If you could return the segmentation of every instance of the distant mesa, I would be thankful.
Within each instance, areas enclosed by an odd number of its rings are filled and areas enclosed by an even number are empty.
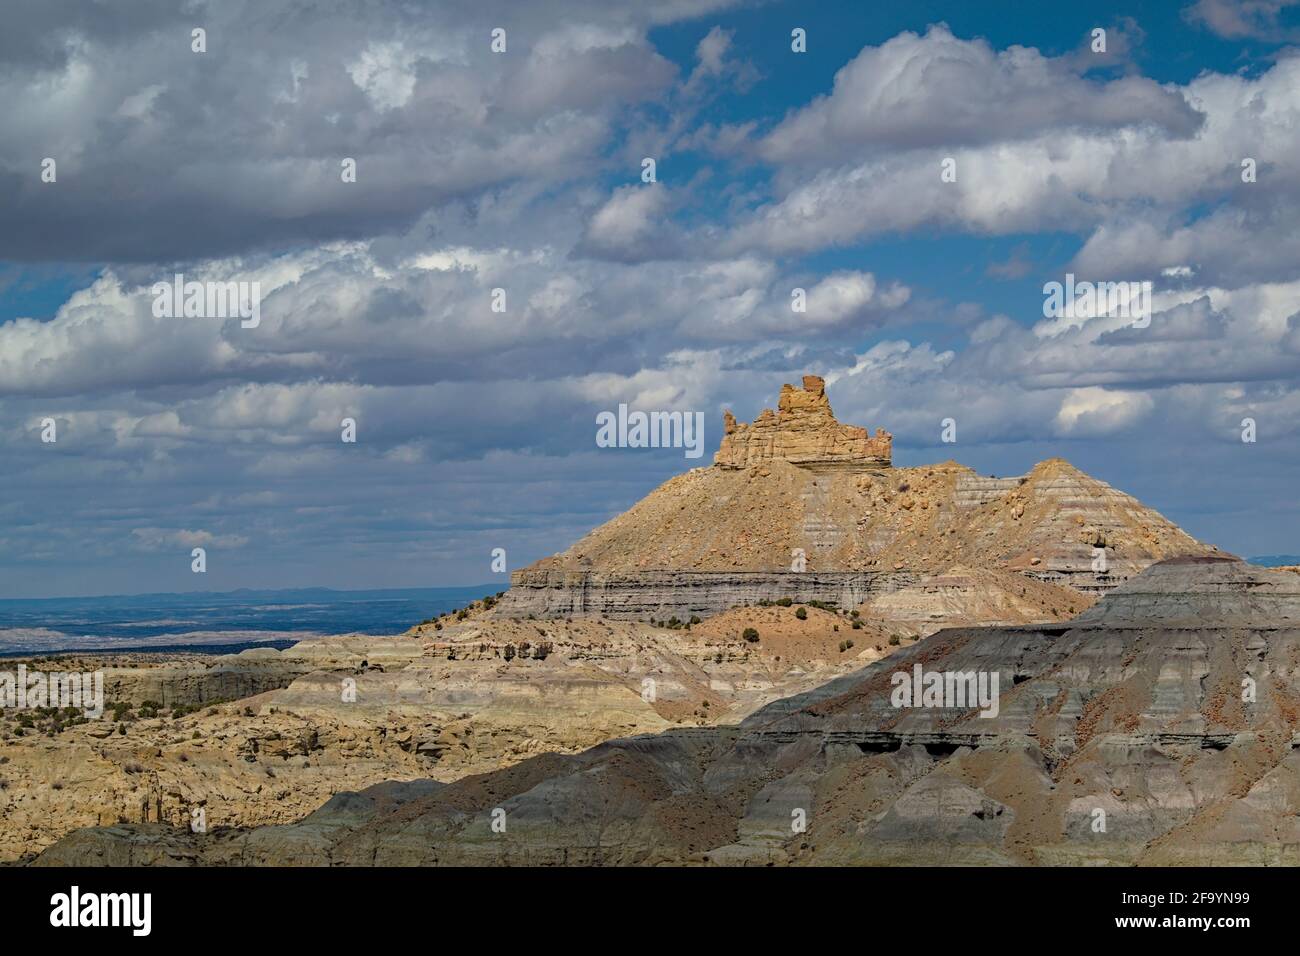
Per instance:
[[[738,423],[729,409],[724,415],[724,436],[714,460],[716,466],[728,469],[739,469],[780,460],[812,470],[841,469],[867,471],[890,468],[892,459],[892,435],[879,427],[873,437],[864,427],[841,424],[834,417],[822,377],[807,375],[802,378],[802,389],[787,384],[782,387],[777,412],[765,408],[752,424]]]
[[[1261,566],[1275,568],[1284,567],[1291,568],[1300,566],[1300,555],[1271,555],[1250,557],[1246,559],[1250,563]]]

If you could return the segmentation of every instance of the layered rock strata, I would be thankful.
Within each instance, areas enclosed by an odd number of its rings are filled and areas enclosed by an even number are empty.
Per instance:
[[[693,616],[710,616],[734,607],[787,598],[800,603],[819,602],[854,608],[873,596],[917,583],[921,576],[906,572],[698,572],[652,571],[640,573],[526,570],[512,576],[511,587],[498,604],[498,613],[510,617],[546,617],[591,616],[637,620],[687,620]]]
[[[79,826],[149,823],[183,827],[200,806],[210,828],[284,824],[299,820],[340,790],[357,790],[386,780],[420,778],[448,781],[504,767],[547,752],[575,752],[609,738],[682,726],[734,723],[763,705],[852,671],[935,629],[935,611],[962,621],[1060,621],[1087,603],[1067,589],[1035,584],[1015,574],[964,573],[886,595],[894,601],[859,617],[810,606],[740,608],[677,628],[614,620],[534,621],[491,618],[479,606],[464,619],[452,614],[421,624],[401,637],[344,636],[307,640],[283,652],[244,652],[279,657],[293,678],[286,687],[191,713],[128,714],[106,719],[52,730],[31,726],[19,734],[21,715],[0,710],[0,861],[23,860]],[[157,684],[121,682],[155,700]],[[172,667],[144,665],[140,670],[168,672]],[[286,848],[285,863],[300,859]]]
[[[578,755],[549,754],[491,774],[459,780],[431,792],[404,791],[399,811],[386,807],[383,794],[365,793],[345,820],[336,805],[299,825],[197,836],[180,829],[134,826],[83,830],[64,839],[41,858],[44,863],[190,862],[273,864],[286,857],[319,864],[554,864],[1163,865],[1300,864],[1300,576],[1222,560],[1188,559],[1158,563],[1070,622],[1061,625],[950,629],[865,668],[759,710],[737,726],[682,729],[612,741]],[[918,667],[927,672],[998,675],[997,716],[944,700],[931,707],[899,706],[892,692]],[[506,813],[505,833],[489,826],[494,811]]]
[[[712,612],[744,598],[808,597],[812,587],[791,569],[802,560],[805,575],[873,575],[868,591],[888,590],[888,575],[938,575],[955,565],[1005,569],[1091,593],[1104,593],[1154,562],[1174,555],[1216,553],[1140,502],[1058,459],[1050,459],[1017,479],[985,479],[957,463],[894,469],[887,475],[819,474],[781,460],[747,469],[697,469],[671,479],[623,514],[596,529],[566,551],[514,573],[500,613],[513,615],[677,613],[695,607]],[[672,596],[680,583],[687,598]]]
[[[178,704],[194,706],[243,698],[288,686],[292,681],[310,670],[308,663],[293,655],[282,653],[273,648],[253,648],[234,655],[225,655],[170,662],[149,666],[139,663],[129,667],[109,667],[104,670],[105,694],[108,700],[134,703],[153,701],[167,707]],[[77,662],[77,669],[86,670],[86,664]]]

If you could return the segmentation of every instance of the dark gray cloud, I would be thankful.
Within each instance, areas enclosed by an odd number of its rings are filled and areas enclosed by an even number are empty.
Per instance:
[[[32,19],[6,15],[5,41],[14,53],[0,73],[0,98],[10,105],[0,119],[0,257],[20,260],[173,261],[341,238],[361,238],[408,226],[429,209],[523,181],[542,186],[576,180],[597,169],[621,114],[629,105],[662,95],[677,69],[646,42],[648,25],[725,6],[720,2],[678,3],[665,8],[574,2],[541,6],[500,2],[438,4],[379,3],[287,4],[232,0],[158,12],[153,6],[87,4],[30,4]],[[41,182],[41,161],[48,156],[57,162],[57,183]],[[356,183],[342,183],[341,164],[346,157],[357,161]],[[491,52],[491,30],[506,29],[506,53]],[[192,28],[206,29],[207,52],[192,52]]]

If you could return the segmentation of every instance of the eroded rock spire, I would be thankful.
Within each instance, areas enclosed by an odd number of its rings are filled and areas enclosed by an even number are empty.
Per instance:
[[[800,389],[788,384],[783,386],[777,410],[765,409],[752,424],[737,423],[730,411],[724,414],[724,436],[714,461],[717,467],[736,469],[763,464],[777,459],[812,469],[876,470],[891,467],[892,435],[879,427],[872,436],[864,427],[842,424],[836,420],[825,392],[825,381],[819,376],[805,375]]]

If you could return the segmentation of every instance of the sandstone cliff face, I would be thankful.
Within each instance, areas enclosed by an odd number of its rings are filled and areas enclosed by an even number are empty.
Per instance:
[[[429,792],[367,793],[300,825],[197,837],[163,827],[83,829],[45,853],[44,863],[196,861],[269,864],[285,857],[322,864],[1049,864],[1300,864],[1300,671],[1300,576],[1223,561],[1196,559],[1158,563],[1067,625],[948,629],[888,659],[757,711],[737,727],[681,729],[609,742],[579,755],[550,754],[482,777],[466,778]],[[892,705],[893,674],[926,670],[999,674],[1000,712],[990,719],[964,707],[899,708]],[[506,813],[507,832],[496,834],[488,824],[497,808]]]
[[[938,627],[970,623],[1013,623],[1040,618],[1046,612],[1053,620],[1072,616],[1092,601],[1077,589],[1033,580],[1012,572],[958,568],[934,575],[906,571],[816,572],[644,572],[637,574],[548,571],[523,571],[514,576],[511,589],[497,605],[503,617],[545,617],[596,616],[618,620],[664,620],[716,615],[729,609],[788,599],[798,603],[820,603],[861,610],[865,621],[885,623],[901,633],[930,633]]]
[[[297,677],[308,672],[312,667],[293,653],[283,653],[272,647],[249,648],[236,654],[215,655],[197,654],[161,655],[147,652],[59,654],[8,659],[6,669],[11,670],[23,663],[29,670],[91,672],[102,672],[104,696],[109,705],[119,701],[134,706],[150,701],[167,709],[175,705],[195,706],[238,699],[285,687]]]
[[[752,425],[738,424],[729,410],[724,417],[724,437],[715,458],[715,465],[725,468],[743,468],[779,460],[814,469],[833,469],[870,470],[890,467],[893,437],[880,428],[873,437],[864,428],[839,423],[833,414],[822,377],[803,376],[803,389],[783,385],[777,412],[765,408]]]
[[[309,670],[308,664],[291,654],[283,654],[273,648],[253,648],[237,654],[158,663],[138,660],[129,667],[105,667],[104,674],[106,700],[136,703],[151,700],[167,707],[177,704],[194,705],[244,698],[287,686],[291,681]],[[86,663],[78,663],[80,670],[88,669]]]
[[[615,619],[648,620],[688,619],[693,615],[707,616],[722,613],[730,608],[786,598],[802,603],[817,601],[852,609],[873,595],[917,583],[919,576],[911,573],[853,572],[693,572],[651,571],[632,573],[540,571],[522,571],[512,577],[512,586],[498,605],[500,615],[514,617],[602,616]]]

